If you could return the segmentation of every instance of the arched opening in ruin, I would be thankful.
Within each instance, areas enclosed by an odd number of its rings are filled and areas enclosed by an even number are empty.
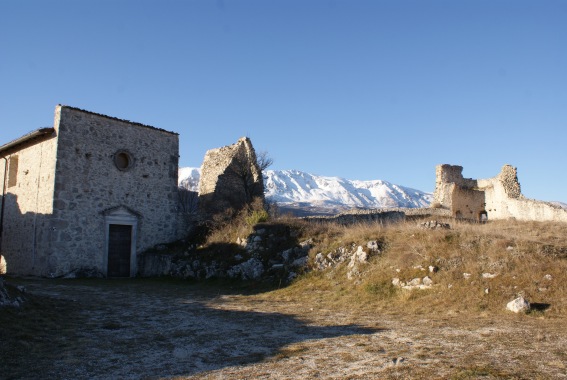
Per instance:
[[[480,223],[486,223],[488,220],[488,215],[486,211],[481,211],[479,214],[479,215],[478,219]]]
[[[455,214],[455,218],[460,219],[462,219],[463,215],[462,217],[462,212],[459,210],[457,210]]]

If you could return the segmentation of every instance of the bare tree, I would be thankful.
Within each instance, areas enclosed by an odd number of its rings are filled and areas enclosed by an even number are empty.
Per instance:
[[[256,158],[260,171],[264,172],[263,171],[265,170],[273,164],[273,160],[269,155],[267,151],[260,151],[256,156]]]

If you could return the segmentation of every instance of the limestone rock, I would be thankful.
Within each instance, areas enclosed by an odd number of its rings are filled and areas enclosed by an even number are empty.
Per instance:
[[[262,263],[258,258],[252,258],[247,261],[240,264],[234,266],[227,271],[227,275],[231,278],[240,278],[243,280],[257,280],[263,275],[264,271],[264,267]]]
[[[281,254],[281,256],[284,262],[288,262],[292,260],[294,252],[294,250],[293,248],[285,250]]]
[[[418,286],[422,284],[422,279],[420,278],[415,278],[410,281],[409,281],[407,285],[410,286]]]
[[[358,246],[357,250],[352,256],[348,266],[350,268],[352,268],[358,264],[362,263],[366,263],[368,258],[368,254],[363,250],[362,246]]]
[[[309,239],[299,243],[300,248],[304,251],[308,252],[311,248],[313,245],[313,240],[311,239]]]
[[[367,247],[371,252],[378,253],[380,252],[380,246],[378,242],[379,241],[374,240],[372,241],[367,242]]]
[[[297,268],[306,266],[308,260],[308,256],[304,256],[293,261],[290,266],[293,268]]]
[[[507,304],[506,309],[515,313],[526,312],[530,310],[530,306],[529,302],[522,297],[521,296],[511,301]]]
[[[421,223],[419,227],[426,229],[451,229],[450,224],[446,223],[443,223],[435,220],[431,220],[431,221]]]
[[[322,270],[326,269],[329,265],[323,253],[319,253],[315,256],[315,260],[314,261],[316,269],[321,270]]]

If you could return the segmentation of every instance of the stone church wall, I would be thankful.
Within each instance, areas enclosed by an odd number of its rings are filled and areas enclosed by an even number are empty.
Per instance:
[[[60,275],[77,268],[95,268],[105,273],[106,226],[105,217],[110,210],[117,209],[126,210],[137,219],[136,251],[140,252],[159,243],[170,242],[180,237],[177,191],[178,149],[178,134],[64,106],[57,106],[55,124],[58,135],[57,161],[53,205],[52,231],[54,235],[52,254],[46,267],[50,274]]]
[[[54,127],[42,129],[2,146],[0,162],[0,177],[7,186],[5,194],[2,242],[2,255],[5,260],[7,273],[23,275],[60,276],[83,270],[103,274],[107,274],[109,225],[130,225],[134,244],[130,245],[130,275],[136,275],[137,254],[155,245],[170,242],[184,237],[184,219],[179,211],[177,183],[178,167],[178,134],[66,106],[56,106]]]
[[[45,265],[45,259],[43,253],[49,252],[51,235],[49,219],[52,213],[57,140],[53,133],[49,133],[36,140],[29,141],[15,149],[10,149],[2,153],[6,160],[0,158],[0,184],[6,184],[6,192],[4,202],[3,229],[2,234],[2,254],[6,263],[5,269],[8,273],[35,274]]]

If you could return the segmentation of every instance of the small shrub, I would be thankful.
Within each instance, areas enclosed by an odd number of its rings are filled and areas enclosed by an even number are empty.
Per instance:
[[[246,216],[245,217],[245,221],[247,225],[251,227],[259,223],[263,223],[268,221],[269,217],[268,211],[264,210],[253,210]]]
[[[398,289],[391,284],[393,283],[386,281],[382,281],[380,282],[374,282],[366,284],[364,288],[366,292],[382,300],[388,299],[394,297],[397,293]]]

